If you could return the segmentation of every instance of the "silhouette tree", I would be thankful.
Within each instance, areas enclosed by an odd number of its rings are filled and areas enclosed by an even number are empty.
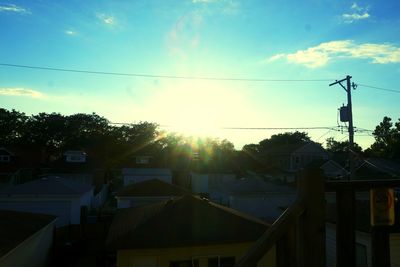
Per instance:
[[[0,107],[0,145],[11,145],[16,144],[20,142],[21,137],[25,135],[27,130],[25,126],[26,122],[27,122],[28,118],[24,113],[13,110],[9,111]]]
[[[334,138],[332,137],[326,139],[326,149],[328,152],[335,153],[341,153],[348,152],[349,145],[349,141],[342,141],[342,142],[334,140]],[[361,147],[356,143],[354,143],[353,148],[353,152],[354,152],[358,154],[362,154],[363,151]]]
[[[395,123],[395,127],[393,127],[392,119],[385,116],[382,121],[376,127],[373,133],[375,141],[367,151],[369,155],[377,156],[382,157],[393,159],[393,158],[400,159],[400,120]]]

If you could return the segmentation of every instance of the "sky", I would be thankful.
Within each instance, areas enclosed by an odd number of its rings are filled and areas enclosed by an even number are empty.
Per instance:
[[[0,0],[0,107],[21,111],[29,115],[41,112],[69,114],[94,112],[114,122],[134,123],[145,121],[158,123],[163,130],[230,140],[238,150],[245,144],[256,143],[277,133],[290,130],[275,130],[259,128],[290,128],[307,131],[313,140],[323,143],[329,136],[343,142],[347,137],[346,129],[339,131],[337,125],[346,126],[338,120],[338,108],[347,103],[346,92],[338,85],[328,85],[349,75],[358,88],[352,91],[354,127],[372,130],[386,115],[397,121],[400,117],[400,1],[357,1],[305,0],[301,1],[231,0],[82,0],[54,1],[47,0],[27,1]],[[9,64],[38,67],[129,74],[134,75],[106,75],[14,67]],[[354,140],[366,149],[374,140],[370,133],[357,130]],[[332,128],[302,130],[309,127],[328,127]],[[230,127],[255,129],[225,129]]]

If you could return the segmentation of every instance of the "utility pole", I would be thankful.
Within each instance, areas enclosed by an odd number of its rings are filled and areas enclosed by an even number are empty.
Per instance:
[[[348,150],[350,175],[348,180],[348,184],[336,192],[336,209],[337,213],[336,228],[336,250],[337,266],[345,267],[356,266],[356,256],[355,233],[355,191],[350,180],[353,180],[355,171],[354,160],[354,133],[352,113],[352,106],[351,91],[352,87],[355,88],[355,84],[351,85],[351,76],[348,75],[343,79],[330,84],[328,85],[330,86],[338,84],[347,92],[347,106],[341,107],[340,112],[340,117],[341,121],[349,123],[348,131],[349,133],[349,145]],[[346,81],[346,87],[341,83]]]
[[[343,79],[330,84],[328,85],[330,86],[338,84],[346,91],[347,95],[347,106],[343,108],[345,108],[345,117],[343,121],[348,121],[349,123],[348,129],[349,135],[349,145],[348,149],[349,157],[349,167],[350,175],[349,179],[353,181],[355,168],[354,155],[354,129],[353,125],[352,104],[351,91],[352,87],[356,86],[351,84],[351,76],[347,75],[346,78]],[[341,83],[345,81],[346,81],[346,87]]]

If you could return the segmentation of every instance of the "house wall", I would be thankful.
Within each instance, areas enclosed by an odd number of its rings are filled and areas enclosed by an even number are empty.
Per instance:
[[[55,224],[51,223],[33,235],[0,259],[0,267],[20,266],[39,267],[47,266],[50,256],[50,251],[52,246],[53,238],[53,230]]]
[[[185,247],[179,247],[159,249],[122,250],[118,250],[117,255],[117,267],[169,267],[171,261],[183,261],[195,259],[199,260],[199,267],[208,267],[208,258],[214,258],[218,256],[225,257],[235,257],[235,261],[238,261],[248,250],[253,243],[238,243],[236,244],[212,245],[207,246]],[[275,248],[274,246],[262,259],[258,264],[258,266],[276,266]]]
[[[91,206],[91,204],[94,197],[93,191],[95,190],[93,189],[90,190],[83,194],[80,198],[80,205],[83,206],[87,206],[89,209]]]
[[[191,176],[191,186],[192,192],[197,193],[209,193],[209,176],[208,174],[204,174],[192,173]]]
[[[174,198],[174,196],[156,196],[152,197],[116,197],[117,201],[117,208],[119,209],[133,207],[155,203],[168,200]]]

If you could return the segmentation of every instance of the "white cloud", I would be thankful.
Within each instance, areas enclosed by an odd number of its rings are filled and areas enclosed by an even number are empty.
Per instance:
[[[30,11],[22,7],[13,4],[10,4],[6,5],[0,5],[0,12],[12,12],[16,13],[25,14],[30,13]]]
[[[98,19],[102,21],[104,23],[108,25],[113,26],[117,24],[115,17],[113,16],[102,13],[99,13],[96,15]]]
[[[209,3],[218,1],[216,0],[192,0],[192,3],[196,3],[194,4],[199,3]]]
[[[72,36],[78,35],[78,32],[71,30],[67,30],[66,29],[65,34]]]
[[[41,92],[30,89],[22,88],[0,88],[0,95],[14,96],[25,97],[38,98],[42,98],[46,96],[42,93]]]
[[[364,7],[360,6],[356,3],[353,3],[350,8],[352,12],[353,13],[345,13],[341,16],[344,23],[352,23],[355,21],[364,20],[370,18],[370,14],[368,12],[369,8],[368,6]]]
[[[370,17],[369,13],[366,12],[362,14],[353,13],[351,14],[342,14],[343,21],[346,23],[351,23],[358,20],[368,19]]]
[[[299,50],[294,53],[284,54],[276,54],[267,59],[266,62],[271,62],[284,59],[292,63],[304,65],[310,68],[315,68],[327,65],[331,60],[341,58],[366,59],[371,61],[373,64],[377,64],[400,63],[400,47],[388,43],[382,44],[367,43],[361,44],[357,44],[351,40],[340,40],[338,41],[334,41],[322,43],[316,46],[308,48],[304,50]]]

